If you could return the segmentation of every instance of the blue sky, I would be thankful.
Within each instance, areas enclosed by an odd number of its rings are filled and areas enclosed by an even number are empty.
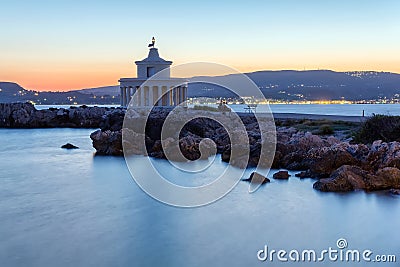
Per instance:
[[[33,89],[65,89],[115,84],[118,77],[136,75],[133,61],[145,57],[148,49],[147,45],[152,36],[156,37],[161,56],[177,64],[196,61],[207,61],[225,64],[243,71],[293,69],[371,70],[400,72],[400,1],[389,0],[377,1],[312,1],[158,1],[0,1],[1,10],[0,61],[0,80],[13,80]]]

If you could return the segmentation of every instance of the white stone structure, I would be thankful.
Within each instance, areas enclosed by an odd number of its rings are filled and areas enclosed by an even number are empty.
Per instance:
[[[140,61],[136,61],[137,69],[137,78],[120,78],[120,84],[121,106],[126,107],[129,103],[131,99],[136,93],[135,106],[142,107],[165,106],[175,106],[185,102],[187,99],[187,80],[176,78],[170,78],[170,66],[173,61],[167,61],[161,58],[158,53],[158,49],[154,47],[154,37],[153,39],[153,43],[148,46],[151,46],[148,57]],[[144,82],[157,73],[159,73],[149,81],[144,84]]]

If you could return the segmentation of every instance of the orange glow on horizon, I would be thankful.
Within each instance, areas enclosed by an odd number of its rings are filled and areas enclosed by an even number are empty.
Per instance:
[[[65,91],[105,86],[118,85],[119,78],[124,77],[136,77],[136,67],[131,63],[122,66],[97,68],[84,66],[87,68],[71,69],[61,68],[28,70],[30,71],[12,69],[7,71],[3,70],[0,80],[5,81],[13,82],[17,83],[27,90],[44,91]],[[400,73],[400,69],[399,64],[370,64],[369,66],[360,64],[356,65],[344,64],[340,65],[330,65],[318,67],[307,65],[303,66],[295,65],[291,65],[291,67],[287,67],[280,65],[264,67],[260,64],[256,64],[252,66],[242,66],[233,64],[232,67],[243,73],[266,70],[278,71],[279,70],[314,70],[321,69],[337,71],[380,71]],[[179,73],[179,77],[191,77],[194,73]],[[380,68],[372,68],[373,65]]]

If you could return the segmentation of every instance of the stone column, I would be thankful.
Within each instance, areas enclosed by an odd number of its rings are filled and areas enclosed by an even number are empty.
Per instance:
[[[167,95],[166,93],[167,97],[167,106],[171,106],[171,88],[167,88]]]
[[[131,95],[131,88],[129,85],[127,88],[127,106],[128,106],[130,101]]]
[[[149,102],[148,104],[150,107],[154,105],[153,92],[153,86],[149,86],[149,98],[148,96]]]
[[[178,103],[177,104],[178,98],[178,87],[175,87],[173,91],[174,91],[174,105],[175,107]]]
[[[130,101],[131,101],[133,97],[135,92],[134,87],[130,87],[130,93],[131,91],[130,96]]]
[[[158,97],[157,106],[162,106],[162,86],[159,86],[158,89]]]
[[[133,88],[133,96],[132,96],[134,99],[134,106],[137,107],[138,105],[138,86],[135,86],[135,88]]]
[[[127,91],[126,93],[126,87],[123,87],[123,98],[122,96],[123,101],[123,105],[125,108],[126,104],[126,95]]]
[[[137,106],[140,106],[141,104],[141,89],[139,86],[137,89]]]
[[[171,106],[174,106],[175,104],[175,88],[172,88],[171,91]]]
[[[182,102],[184,103],[184,106],[186,106],[187,94],[187,86],[185,86],[183,88],[182,100],[183,98]]]
[[[120,105],[123,106],[123,89],[124,88],[120,87]]]
[[[130,87],[129,86],[125,89],[127,90],[126,99],[126,106],[128,106],[130,99]]]
[[[179,99],[180,93],[179,95],[180,87],[176,87],[175,90],[175,105],[178,106],[180,102]]]
[[[143,86],[141,86],[140,89],[140,105],[141,107],[145,106],[145,90]]]

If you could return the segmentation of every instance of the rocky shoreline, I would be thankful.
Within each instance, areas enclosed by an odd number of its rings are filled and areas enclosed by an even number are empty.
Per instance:
[[[39,128],[60,127],[83,128],[101,128],[90,135],[98,155],[111,155],[118,156],[123,155],[123,148],[128,148],[134,154],[144,154],[152,157],[165,158],[165,149],[169,150],[169,145],[177,144],[186,160],[193,160],[209,155],[202,155],[201,143],[205,138],[213,140],[215,144],[215,153],[221,154],[222,161],[229,162],[238,167],[253,167],[265,160],[262,155],[261,144],[266,141],[262,139],[263,129],[254,116],[241,114],[240,119],[245,127],[249,142],[249,158],[238,155],[231,159],[231,151],[241,149],[241,142],[237,140],[231,143],[228,134],[221,124],[206,118],[197,118],[188,122],[179,134],[179,138],[165,140],[161,140],[161,129],[169,110],[162,109],[153,111],[149,116],[145,126],[146,130],[144,135],[145,147],[140,147],[133,141],[123,144],[123,122],[126,110],[119,108],[85,107],[85,106],[67,109],[36,110],[32,104],[0,104],[0,128]],[[272,162],[272,168],[279,168],[291,170],[302,170],[296,176],[302,178],[315,178],[314,189],[326,192],[344,192],[356,190],[376,191],[389,189],[396,193],[400,188],[400,143],[395,141],[391,142],[383,142],[378,140],[369,145],[361,144],[354,144],[348,141],[339,139],[331,135],[321,136],[298,130],[292,127],[276,127],[276,135],[273,139],[276,144],[275,155]],[[137,115],[133,125],[143,123],[143,118]],[[141,133],[135,133],[135,129],[131,129],[135,136]],[[229,115],[221,114],[221,118]]]
[[[84,105],[79,107],[71,107],[67,109],[63,108],[53,108],[41,110],[37,110],[32,103],[0,103],[0,128],[99,128],[103,127],[103,123],[105,123],[105,118],[104,116],[112,113],[125,112],[120,108],[96,107],[88,107]]]

